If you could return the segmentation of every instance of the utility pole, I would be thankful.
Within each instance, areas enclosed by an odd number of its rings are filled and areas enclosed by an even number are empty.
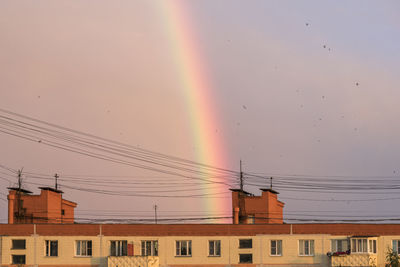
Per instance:
[[[242,160],[240,160],[240,190],[243,191],[243,179],[242,164]]]
[[[156,205],[152,206],[154,207],[155,215],[155,224],[157,224],[157,210],[158,206]]]
[[[57,173],[54,175],[55,179],[55,189],[58,190],[58,180],[59,176]]]

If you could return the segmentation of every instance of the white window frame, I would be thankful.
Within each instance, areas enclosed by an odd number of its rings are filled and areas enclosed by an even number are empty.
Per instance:
[[[377,240],[376,238],[358,237],[354,237],[356,238],[351,238],[351,253],[358,254],[376,254],[377,252]]]
[[[393,251],[397,253],[398,254],[400,254],[400,241],[399,239],[395,239],[393,240],[392,241],[392,247]]]
[[[270,256],[282,256],[282,240],[278,240],[274,239],[275,240],[270,240]],[[273,248],[275,249],[275,253],[273,253]],[[275,243],[274,245],[272,244]]]
[[[208,243],[208,256],[211,257],[220,257],[221,255],[221,240],[209,240]]]
[[[158,256],[158,240],[142,240],[141,243],[141,255],[144,256]],[[147,246],[147,244],[150,244],[150,253],[148,253]]]
[[[377,240],[375,239],[368,239],[368,251],[371,255],[372,252],[372,254],[376,254],[377,252]]]
[[[47,257],[58,257],[58,240],[45,240],[45,256]],[[57,248],[56,255],[54,256],[52,252],[52,248],[51,244],[52,242],[56,242],[57,244]]]
[[[175,256],[180,257],[191,257],[192,255],[192,241],[190,240],[176,240],[175,245],[176,243]],[[186,254],[182,254],[182,245],[184,244],[186,248]]]
[[[92,240],[76,240],[75,243],[75,256],[78,257],[92,257],[93,253],[93,244]],[[90,250],[89,249],[88,243],[89,245],[90,243]],[[85,248],[85,251],[83,251],[83,248]],[[89,250],[90,252],[90,254],[89,255]],[[85,244],[84,246],[82,245]],[[79,251],[78,249],[79,247]],[[85,253],[82,253],[83,252]]]
[[[128,244],[127,240],[111,240],[110,243],[110,256],[127,256],[128,254]],[[112,255],[112,243],[115,243],[115,255]],[[124,248],[125,245],[125,250]]]
[[[314,252],[315,248],[314,246],[315,244],[314,240],[308,239],[302,239],[298,241],[298,245],[299,251],[298,249],[299,255],[300,256],[314,256]]]
[[[350,247],[349,244],[349,240],[347,239],[331,239],[331,251],[332,253],[339,252],[344,252],[348,251]],[[341,247],[341,250],[338,248]]]

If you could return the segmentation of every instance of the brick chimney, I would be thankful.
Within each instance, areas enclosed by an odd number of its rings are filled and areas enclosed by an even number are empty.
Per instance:
[[[68,223],[74,223],[74,208],[78,205],[75,203],[62,198],[62,191],[47,187],[40,187],[41,191],[40,195],[32,195],[32,192],[23,189],[15,188],[9,188],[8,203],[8,224],[33,223],[55,224]]]
[[[278,200],[277,196],[279,193],[271,189],[260,189],[262,192],[261,196],[255,196],[243,190],[237,189],[231,189],[232,193],[232,201],[233,223],[236,224],[283,224],[283,211],[284,203]]]

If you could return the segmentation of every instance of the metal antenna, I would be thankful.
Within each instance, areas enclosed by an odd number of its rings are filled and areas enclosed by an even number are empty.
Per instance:
[[[272,189],[273,181],[273,177],[270,177],[270,189]]]
[[[158,206],[156,205],[152,206],[154,207],[155,215],[155,224],[157,224],[157,210]]]
[[[243,179],[242,164],[242,160],[240,160],[240,190],[243,191]]]
[[[58,180],[59,176],[57,173],[54,175],[55,179],[55,189],[58,190]]]

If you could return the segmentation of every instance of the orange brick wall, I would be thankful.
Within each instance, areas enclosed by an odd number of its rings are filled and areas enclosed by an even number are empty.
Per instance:
[[[18,196],[18,192],[15,190],[10,190],[8,195],[9,207],[8,215],[9,213],[8,224],[21,223],[49,223],[53,224],[62,223],[74,223],[74,209],[77,205],[75,203],[62,199],[62,194],[54,191],[42,189],[40,195],[33,195],[22,193]],[[18,219],[16,216],[18,209],[19,203],[18,199],[20,199],[21,203],[20,211],[22,215]],[[64,209],[65,215],[61,214]]]

